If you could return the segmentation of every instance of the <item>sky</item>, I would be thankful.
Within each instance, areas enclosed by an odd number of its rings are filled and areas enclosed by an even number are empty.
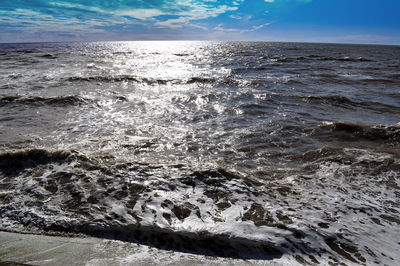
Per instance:
[[[0,0],[0,42],[72,41],[110,41],[147,40],[235,40],[313,42],[396,44],[400,44],[400,0],[146,0]]]

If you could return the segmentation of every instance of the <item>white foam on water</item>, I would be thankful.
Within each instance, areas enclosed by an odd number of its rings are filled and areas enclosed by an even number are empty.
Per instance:
[[[335,260],[348,263],[375,262],[390,264],[399,259],[399,248],[398,241],[400,234],[398,213],[399,213],[397,190],[400,184],[398,172],[382,170],[378,173],[371,173],[367,165],[382,164],[389,160],[398,160],[387,154],[357,149],[344,149],[345,154],[357,159],[351,164],[329,161],[319,163],[317,171],[309,175],[291,175],[279,180],[268,182],[261,187],[252,185],[239,178],[228,178],[222,174],[217,175],[215,183],[206,184],[214,173],[201,173],[201,178],[205,178],[205,184],[194,176],[189,180],[195,182],[194,186],[183,184],[179,176],[166,178],[155,175],[134,181],[144,189],[134,194],[138,198],[132,210],[140,221],[131,216],[127,204],[129,197],[117,199],[115,193],[123,191],[122,187],[135,175],[122,178],[108,177],[108,186],[104,188],[97,183],[102,177],[99,171],[81,172],[90,175],[90,184],[77,176],[78,172],[66,176],[64,185],[58,187],[58,192],[54,194],[48,192],[43,184],[57,177],[56,173],[67,173],[75,170],[79,163],[65,164],[54,164],[42,171],[42,175],[35,178],[29,178],[29,171],[16,177],[12,182],[14,200],[9,204],[3,204],[1,228],[26,231],[25,225],[40,227],[54,223],[80,223],[88,219],[85,213],[62,207],[71,200],[71,192],[81,192],[83,199],[100,192],[98,202],[88,206],[92,218],[98,226],[108,225],[107,217],[121,217],[111,222],[115,225],[124,226],[137,223],[146,228],[157,228],[184,235],[188,233],[195,235],[207,234],[211,236],[222,236],[226,239],[244,240],[248,242],[272,244],[284,254],[313,255],[319,263]],[[43,204],[28,206],[38,195],[42,198]],[[9,196],[11,191],[2,191],[2,196]],[[113,188],[112,192],[107,192],[107,188]],[[16,215],[24,217],[16,219]]]

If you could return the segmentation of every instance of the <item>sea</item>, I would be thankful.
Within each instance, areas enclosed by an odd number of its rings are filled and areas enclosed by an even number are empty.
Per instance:
[[[293,43],[181,41],[140,41],[132,42],[22,43],[0,45],[0,231],[65,236],[90,236],[127,242],[190,255],[250,262],[294,264],[341,264],[394,265],[400,262],[400,46]]]

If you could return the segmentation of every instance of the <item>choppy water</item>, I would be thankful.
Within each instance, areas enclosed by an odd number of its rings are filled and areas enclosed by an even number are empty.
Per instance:
[[[107,43],[0,44],[0,229],[44,233],[79,233],[126,240],[163,248],[199,254],[267,260],[283,258],[298,263],[393,263],[400,260],[400,123],[400,47],[315,44],[232,42],[116,42]]]

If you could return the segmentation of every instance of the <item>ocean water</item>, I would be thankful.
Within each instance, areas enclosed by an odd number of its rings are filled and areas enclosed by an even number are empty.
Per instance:
[[[0,44],[0,230],[45,234],[69,235],[80,234],[128,241],[163,249],[208,256],[294,263],[397,264],[400,257],[400,46],[394,46],[245,42],[106,42],[102,43],[62,43]]]

